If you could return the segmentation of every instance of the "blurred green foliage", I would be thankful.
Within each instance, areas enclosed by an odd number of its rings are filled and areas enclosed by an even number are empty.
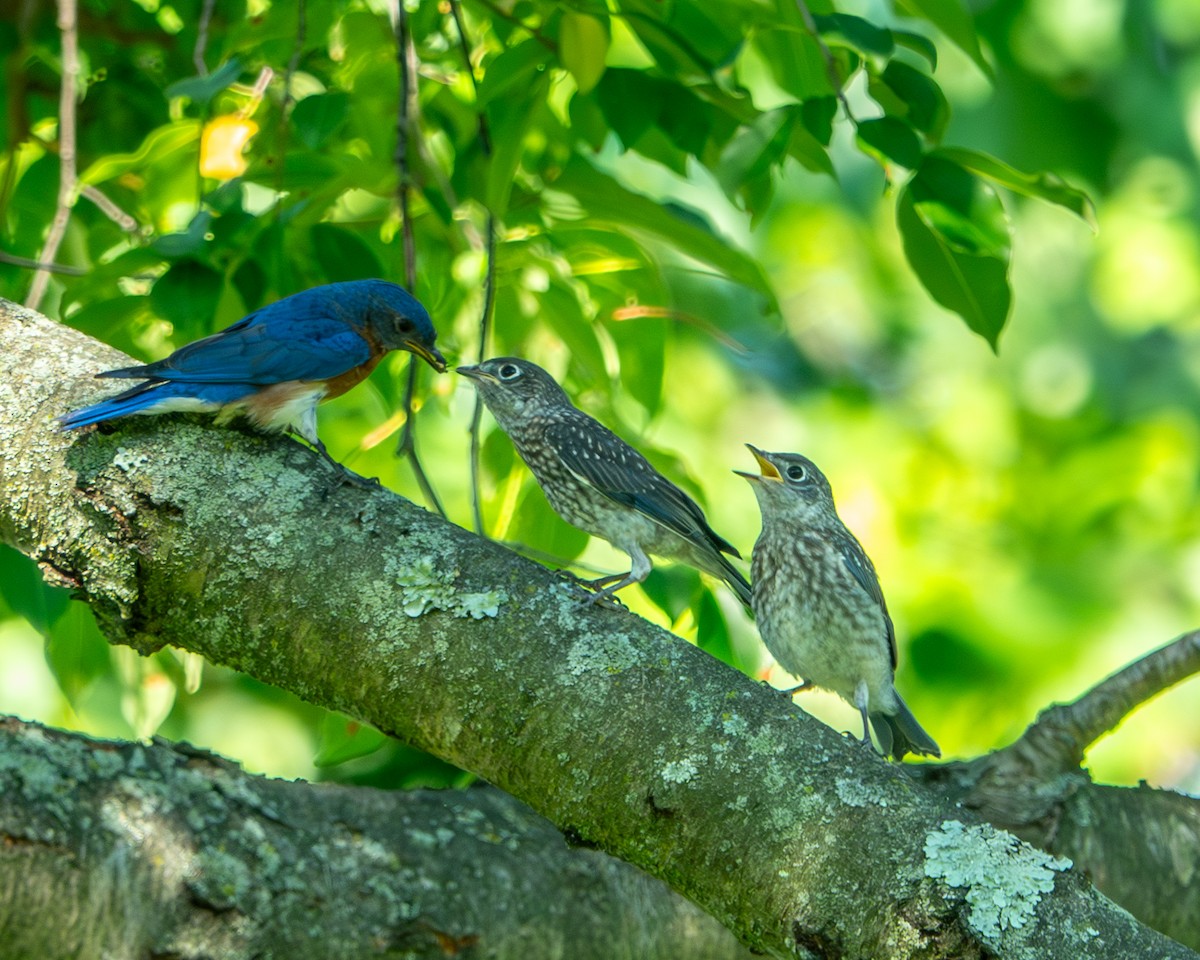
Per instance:
[[[970,755],[1010,739],[1049,701],[1071,698],[1111,671],[1195,624],[1200,606],[1200,325],[1200,10],[1191,0],[979,2],[974,20],[957,0],[883,2],[640,0],[463,0],[471,73],[448,4],[421,3],[408,13],[419,67],[415,136],[404,159],[416,245],[417,286],[450,356],[477,357],[488,212],[498,219],[493,353],[522,353],[551,368],[579,404],[618,431],[705,503],[714,527],[748,553],[758,529],[753,498],[729,469],[750,466],[742,442],[809,453],[831,476],[841,511],[879,567],[902,647],[899,687],[948,753]],[[79,274],[56,274],[43,310],[142,359],[156,358],[279,297],[318,283],[369,276],[403,280],[396,149],[399,84],[394,27],[382,2],[217,1],[205,26],[202,0],[81,0],[78,169],[81,188],[56,260]],[[463,774],[252,680],[166,650],[146,660],[105,644],[85,607],[44,585],[30,563],[0,547],[0,709],[110,736],[165,735],[211,747],[267,772],[399,785],[462,782]],[[33,4],[0,25],[8,119],[0,146],[0,234],[7,257],[38,259],[57,205],[61,45],[51,6]],[[487,530],[547,562],[616,571],[625,557],[558,521],[503,436],[484,418],[482,507]],[[1091,754],[1099,777],[1200,788],[1200,703],[1193,683],[1135,715]],[[768,666],[752,627],[724,589],[664,563],[627,600],[633,608],[752,674]],[[365,385],[322,408],[321,433],[337,458],[417,500],[417,486],[395,451],[406,358],[390,358]],[[470,525],[466,433],[475,397],[457,378],[422,376],[419,451],[453,520]],[[0,258],[0,295],[23,300],[31,271]],[[855,725],[844,705],[809,694],[803,705],[845,729]]]

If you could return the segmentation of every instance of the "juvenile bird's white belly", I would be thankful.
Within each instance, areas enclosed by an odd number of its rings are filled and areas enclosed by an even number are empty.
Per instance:
[[[840,558],[832,557],[829,564],[790,564],[785,572],[761,563],[762,552],[755,546],[753,606],[761,636],[774,658],[786,671],[824,689],[828,689],[853,704],[858,683],[866,682],[871,710],[889,712],[894,708],[893,674],[885,621],[879,608],[845,603],[846,592],[857,588],[847,571],[843,578]],[[776,545],[784,551],[794,549],[794,541],[773,544],[769,553],[778,556]]]

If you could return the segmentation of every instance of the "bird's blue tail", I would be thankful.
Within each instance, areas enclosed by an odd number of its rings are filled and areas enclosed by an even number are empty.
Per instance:
[[[160,413],[172,411],[196,411],[213,410],[242,399],[255,390],[255,386],[244,384],[199,384],[180,382],[150,380],[105,400],[69,413],[59,418],[61,429],[68,430],[86,426],[129,415],[143,413]]]

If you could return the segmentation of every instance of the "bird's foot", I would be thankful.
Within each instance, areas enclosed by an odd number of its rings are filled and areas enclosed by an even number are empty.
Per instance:
[[[568,589],[580,607],[597,606],[603,606],[612,609],[625,609],[625,605],[608,590],[595,590],[597,581],[585,580],[567,569],[560,569],[555,572],[566,581]]]
[[[811,681],[806,680],[797,686],[791,688],[783,689],[779,691],[790,700],[798,693],[805,692],[816,687]]]

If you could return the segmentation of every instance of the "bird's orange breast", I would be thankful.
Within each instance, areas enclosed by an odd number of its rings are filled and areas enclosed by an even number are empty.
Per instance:
[[[327,389],[322,401],[339,396],[346,392],[367,378],[385,354],[380,353],[370,357],[366,362],[343,373],[325,381]]]

